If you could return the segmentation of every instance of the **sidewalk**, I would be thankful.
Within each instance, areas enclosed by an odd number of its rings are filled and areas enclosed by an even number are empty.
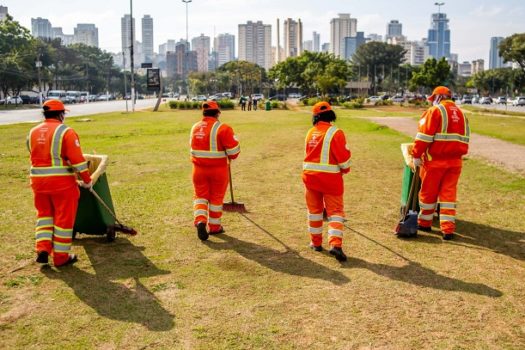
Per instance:
[[[515,144],[494,138],[472,133],[470,139],[469,156],[477,159],[481,159],[487,162],[504,168],[509,171],[525,176],[525,146]],[[417,131],[417,121],[406,117],[373,117],[367,119],[378,124],[383,125],[415,138]]]

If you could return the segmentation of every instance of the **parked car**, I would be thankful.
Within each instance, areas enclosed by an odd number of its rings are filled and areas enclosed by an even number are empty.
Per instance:
[[[231,92],[223,92],[222,95],[225,99],[226,98],[231,99],[233,96]]]
[[[405,102],[405,98],[404,96],[396,95],[391,98],[391,101],[395,103],[401,103]]]
[[[115,96],[110,95],[102,94],[103,95],[99,95],[96,99],[96,101],[107,101],[116,99],[113,97]]]
[[[525,106],[525,96],[519,96],[514,99],[512,103],[513,106]]]
[[[501,96],[497,98],[496,103],[499,104],[505,104],[505,105],[507,104],[507,100],[506,96]]]
[[[268,98],[271,100],[286,101],[287,98],[286,95],[282,94],[277,94]]]
[[[475,96],[473,97],[472,98],[472,104],[476,104],[480,103],[480,98]]]
[[[479,103],[482,104],[492,104],[493,102],[492,98],[490,97],[482,97]]]
[[[252,99],[260,100],[264,99],[264,95],[260,93],[255,93],[251,95]]]
[[[374,103],[382,100],[383,99],[379,96],[370,96],[369,98],[368,96],[368,101],[372,103]]]
[[[297,93],[290,93],[288,96],[288,98],[293,99],[299,99],[301,96],[301,94]]]
[[[463,97],[460,102],[462,103],[460,104],[472,104],[472,97],[470,96],[465,95],[464,97],[463,95]]]
[[[6,100],[6,104],[23,104],[23,101],[21,97],[20,96],[17,96],[13,97],[8,97]]]

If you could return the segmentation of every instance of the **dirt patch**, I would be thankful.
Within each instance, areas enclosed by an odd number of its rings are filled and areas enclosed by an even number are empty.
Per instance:
[[[469,156],[486,161],[490,163],[504,168],[509,171],[525,176],[525,146],[515,144],[494,138],[472,133],[471,136],[469,151]],[[413,137],[417,134],[417,121],[410,118],[402,117],[390,117],[386,118],[380,117],[373,117],[368,119],[378,124],[383,125]]]

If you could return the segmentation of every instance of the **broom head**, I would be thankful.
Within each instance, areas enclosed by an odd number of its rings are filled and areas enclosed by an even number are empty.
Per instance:
[[[417,236],[417,212],[410,210],[406,216],[400,220],[396,227],[394,231],[397,236],[401,238],[409,238]]]
[[[230,212],[246,213],[248,212],[245,207],[244,203],[238,202],[226,202],[228,203],[223,203],[223,211]]]
[[[137,231],[133,228],[123,225],[119,223],[115,223],[115,230],[123,233],[126,234],[133,236],[137,235]]]

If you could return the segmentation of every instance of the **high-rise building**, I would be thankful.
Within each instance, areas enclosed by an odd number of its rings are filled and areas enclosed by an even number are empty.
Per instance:
[[[52,38],[52,28],[51,24],[48,19],[40,18],[42,17],[37,17],[36,19],[31,17],[32,33],[33,37],[48,38]]]
[[[153,18],[149,15],[144,15],[142,19],[142,44],[143,58],[143,62],[149,63],[153,63],[154,51],[154,41],[153,22]]]
[[[171,78],[186,79],[190,71],[197,71],[197,55],[195,51],[189,51],[189,43],[185,40],[181,39],[180,41],[176,43],[175,50],[173,51],[168,51],[166,54],[166,73],[167,77]]]
[[[473,61],[472,62],[471,68],[472,66],[471,74],[473,75],[484,71],[484,60],[482,59],[478,59]]]
[[[177,74],[177,52],[173,51],[167,51],[166,54],[166,76],[169,78],[175,78]]]
[[[330,22],[330,52],[332,53],[337,57],[343,58],[345,55],[345,37],[355,37],[357,32],[357,19],[350,17],[350,14],[339,14],[339,18],[333,18]]]
[[[210,52],[210,37],[201,34],[200,36],[192,39],[192,47],[194,52],[195,50],[197,57],[197,71],[202,72],[207,72],[209,67],[208,65]]]
[[[74,42],[84,44],[84,45],[98,47],[99,43],[98,36],[98,28],[93,24],[78,24],[74,29]]]
[[[127,68],[130,64],[130,49],[132,41],[131,36],[131,29],[133,26],[133,40],[136,40],[135,29],[136,29],[135,24],[135,17],[131,22],[131,16],[127,14],[121,18],[121,32],[122,52],[124,53],[123,58],[123,66]]]
[[[447,18],[446,14],[441,12],[432,14],[431,21],[431,27],[428,31],[428,40],[429,52],[430,56],[435,58],[439,60],[443,57],[448,58],[450,57],[451,46],[450,33],[448,24],[449,20]]]
[[[284,51],[285,55],[284,59],[291,57],[296,57],[300,55],[303,49],[302,46],[303,37],[302,32],[303,32],[301,20],[296,21],[290,18],[289,18],[284,21],[283,27],[284,37]]]
[[[238,33],[239,60],[243,60],[254,63],[266,69],[270,69],[272,65],[271,38],[271,25],[264,24],[260,21],[255,22],[249,21],[245,24],[239,24]]]
[[[167,40],[167,42],[163,44],[159,45],[159,55],[164,56],[166,56],[166,53],[169,51],[174,52],[175,50],[176,42],[177,41],[169,39],[171,40]]]
[[[2,6],[0,6],[0,22],[6,19],[8,15],[8,7]]]
[[[397,20],[391,20],[387,25],[386,40],[390,37],[399,37],[403,36],[402,31],[402,24]]]
[[[377,34],[373,33],[371,33],[366,36],[367,43],[368,42],[383,42],[383,38],[382,35]]]
[[[345,40],[345,53],[344,58],[347,60],[351,60],[357,49],[362,45],[366,43],[365,37],[364,36],[364,32],[357,32],[355,37],[346,37]]]
[[[499,45],[503,39],[503,37],[492,37],[490,40],[490,46],[489,65],[489,69],[493,69],[500,68],[504,67],[503,59],[500,55],[499,49]]]
[[[313,33],[313,47],[312,51],[316,52],[320,52],[321,49],[320,44],[320,34],[315,31]]]
[[[464,61],[463,63],[459,63],[458,68],[458,75],[466,77],[468,77],[472,75],[472,66],[470,62]]]
[[[330,43],[323,43],[321,47],[321,51],[325,53],[331,52],[330,51]]]
[[[426,45],[426,41],[404,41],[397,44],[402,46],[406,51],[404,58],[404,63],[407,63],[411,65],[421,65],[425,62],[428,57],[428,46]]]
[[[214,51],[216,54],[216,66],[219,67],[226,63],[235,60],[235,36],[228,33],[220,34],[214,39]]]
[[[313,41],[311,40],[307,40],[303,42],[303,49],[304,51],[308,51],[313,52]]]

